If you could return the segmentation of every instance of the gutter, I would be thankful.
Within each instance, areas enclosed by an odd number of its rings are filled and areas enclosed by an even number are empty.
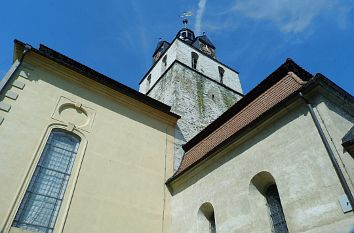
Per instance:
[[[2,92],[6,85],[11,79],[18,68],[22,63],[26,55],[30,50],[31,52],[32,47],[30,45],[26,44],[23,51],[21,56],[20,58],[15,60],[15,61],[12,65],[9,70],[4,77],[0,82],[0,93]]]
[[[302,98],[306,105],[309,111],[315,125],[318,131],[322,141],[334,168],[339,179],[343,189],[345,193],[348,198],[349,202],[352,207],[352,211],[353,211],[354,203],[354,198],[347,183],[343,174],[341,170],[333,152],[322,129],[318,119],[314,112],[313,108],[310,102],[303,96],[302,92],[299,92],[299,96]]]

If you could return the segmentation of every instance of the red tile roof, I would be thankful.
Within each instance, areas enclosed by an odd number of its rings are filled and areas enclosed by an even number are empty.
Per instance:
[[[183,158],[180,166],[178,170],[172,178],[176,177],[205,158],[208,154],[211,151],[223,142],[247,126],[273,107],[292,94],[301,88],[312,76],[291,60],[289,58],[285,63],[258,85],[243,98],[210,125],[188,142],[184,147],[186,152]]]

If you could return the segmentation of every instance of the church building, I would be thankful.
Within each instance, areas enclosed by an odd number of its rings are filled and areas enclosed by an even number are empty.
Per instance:
[[[288,233],[351,233],[354,229],[354,101],[354,97],[320,73],[311,74],[289,58],[248,93],[243,92],[238,71],[224,63],[217,53],[217,48],[206,34],[196,35],[185,24],[172,41],[160,40],[152,54],[152,66],[141,79],[138,92],[42,44],[37,48],[17,40],[14,41],[14,62],[0,83],[0,233],[188,233]]]

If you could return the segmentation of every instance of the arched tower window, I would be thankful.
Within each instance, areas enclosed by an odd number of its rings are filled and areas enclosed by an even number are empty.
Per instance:
[[[220,80],[220,83],[223,83],[223,79],[225,70],[221,67],[219,65],[218,68]]]
[[[216,233],[216,227],[215,220],[214,209],[210,202],[206,202],[208,203],[204,203],[200,208],[198,212],[198,219],[197,232],[200,233]]]
[[[151,74],[149,74],[147,78],[146,87],[146,91],[147,93],[151,85]]]
[[[281,203],[277,187],[274,183],[272,185],[268,187],[265,193],[265,195],[269,209],[270,215],[272,221],[274,233],[288,233],[288,231],[286,222]]]
[[[197,67],[198,59],[199,57],[197,53],[193,52],[191,54],[191,65],[193,69],[196,69]]]
[[[80,143],[80,138],[72,133],[59,129],[54,129],[50,134],[28,186],[12,225],[19,228],[31,231],[49,233],[53,232],[54,227],[65,192]]]
[[[162,60],[162,64],[161,73],[162,73],[166,70],[167,64],[167,53],[163,58]]]
[[[166,54],[163,58],[162,62],[164,67],[168,66],[167,65],[167,56]]]

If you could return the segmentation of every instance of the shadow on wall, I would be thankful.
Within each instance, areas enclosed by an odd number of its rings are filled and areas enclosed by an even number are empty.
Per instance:
[[[211,203],[207,202],[202,204],[198,211],[198,215],[197,213],[198,218],[197,231],[199,233],[206,233],[204,232],[216,233],[216,229],[215,218],[214,209]]]

